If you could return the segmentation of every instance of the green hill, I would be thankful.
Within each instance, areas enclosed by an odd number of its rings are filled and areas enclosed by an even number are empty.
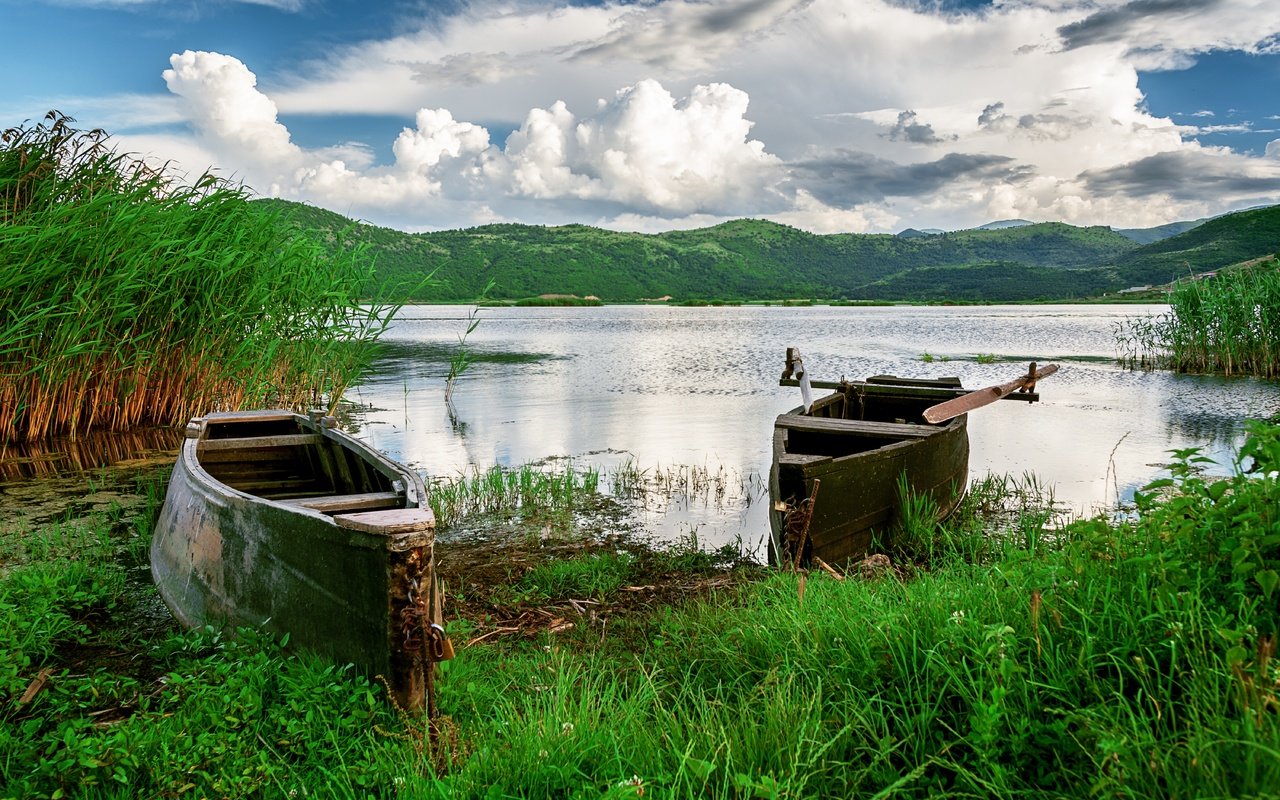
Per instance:
[[[1276,253],[1280,248],[1280,205],[1229,214],[1212,219],[1186,232],[1133,250],[1107,262],[1121,280],[1131,285],[1163,284],[1188,275],[1213,270],[1261,256]]]
[[[353,222],[333,212],[285,201],[265,200],[284,209],[297,226],[318,231],[333,242],[344,229],[348,240],[366,243],[374,252],[379,277],[393,286],[417,286],[428,273],[436,280],[413,295],[417,301],[454,301],[475,299],[491,281],[494,299],[513,299],[551,293],[597,296],[610,303],[669,295],[677,299],[718,299],[759,300],[797,297],[911,300],[1012,300],[1086,297],[1136,284],[1165,282],[1186,263],[1201,271],[1274,251],[1280,239],[1280,207],[1243,212],[1212,220],[1185,233],[1143,247],[1108,227],[1081,228],[1061,223],[1041,223],[995,229],[977,229],[917,237],[876,234],[816,235],[770,221],[742,219],[706,228],[653,235],[605,230],[582,225],[551,227],[499,223],[470,229],[414,234]]]

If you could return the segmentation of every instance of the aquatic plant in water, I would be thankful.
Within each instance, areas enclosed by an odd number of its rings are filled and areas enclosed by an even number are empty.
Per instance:
[[[1248,374],[1272,378],[1280,376],[1280,261],[1274,258],[1251,267],[1221,271],[1213,278],[1178,282],[1170,298],[1170,310],[1167,314],[1128,320],[1117,326],[1116,337],[1122,362],[1131,367],[1173,369],[1180,372],[1236,374]]]

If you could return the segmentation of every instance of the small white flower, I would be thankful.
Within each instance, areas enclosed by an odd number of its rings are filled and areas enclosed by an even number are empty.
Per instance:
[[[633,774],[632,778],[621,781],[617,784],[617,788],[635,788],[635,796],[640,797],[644,797],[644,785],[643,780],[637,775]]]
[[[958,625],[964,623],[965,613],[963,610],[957,610],[952,612],[950,618],[952,622]]]
[[[568,735],[573,732],[574,728],[574,724],[570,722],[566,722],[562,724],[562,734]]]

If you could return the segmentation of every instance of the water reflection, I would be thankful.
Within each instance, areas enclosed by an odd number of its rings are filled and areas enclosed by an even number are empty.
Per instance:
[[[600,308],[486,309],[468,343],[477,357],[455,389],[453,421],[442,399],[447,362],[467,321],[463,307],[409,307],[387,332],[390,348],[373,377],[351,393],[369,408],[360,415],[362,438],[433,476],[457,475],[468,467],[514,466],[551,457],[571,457],[607,470],[631,459],[642,470],[690,465],[747,476],[767,474],[772,419],[798,402],[798,391],[776,386],[786,346],[800,346],[814,377],[834,379],[887,373],[913,377],[958,376],[970,388],[1000,383],[1020,374],[1028,360],[1062,363],[1061,372],[1041,384],[1041,404],[1003,403],[971,414],[972,474],[1035,472],[1069,506],[1082,513],[1123,500],[1159,473],[1172,448],[1204,446],[1206,454],[1228,465],[1244,418],[1272,415],[1280,408],[1280,386],[1273,382],[1129,372],[1112,365],[1115,326],[1124,317],[1164,311],[1164,307],[1077,306],[804,308],[761,307],[689,308],[615,306]],[[763,502],[733,510],[690,504],[653,522],[668,535],[694,528],[709,543],[762,536],[767,528]]]
[[[0,441],[0,483],[23,480],[54,478],[110,466],[123,467],[156,459],[173,459],[183,438],[183,430],[170,428],[143,428],[124,432],[95,432],[75,439],[61,438],[32,443],[7,443]]]

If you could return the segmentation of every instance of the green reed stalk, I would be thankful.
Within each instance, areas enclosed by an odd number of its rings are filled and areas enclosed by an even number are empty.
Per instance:
[[[429,502],[439,524],[446,527],[471,514],[496,514],[511,517],[566,516],[581,505],[585,499],[597,495],[599,486],[599,471],[591,468],[580,471],[571,463],[558,471],[546,471],[527,464],[515,470],[496,466],[482,472],[476,469],[454,480],[432,485]]]
[[[335,401],[368,361],[370,344],[383,332],[396,306],[361,303],[371,284],[372,268],[359,248],[341,248],[332,259],[319,243],[286,226],[280,216],[250,202],[248,191],[206,174],[189,186],[110,148],[105,132],[76,130],[69,119],[51,112],[40,125],[12,128],[0,135],[0,440],[29,440],[98,428],[120,430],[143,424],[176,424],[199,412],[266,404],[296,407]]]
[[[1151,318],[1126,321],[1117,332],[1117,342],[1123,352],[1122,361],[1134,367],[1172,369],[1182,372],[1256,375],[1269,378],[1280,377],[1280,260],[1272,259],[1252,267],[1225,271],[1210,280],[1180,282],[1170,296],[1170,313]]]

